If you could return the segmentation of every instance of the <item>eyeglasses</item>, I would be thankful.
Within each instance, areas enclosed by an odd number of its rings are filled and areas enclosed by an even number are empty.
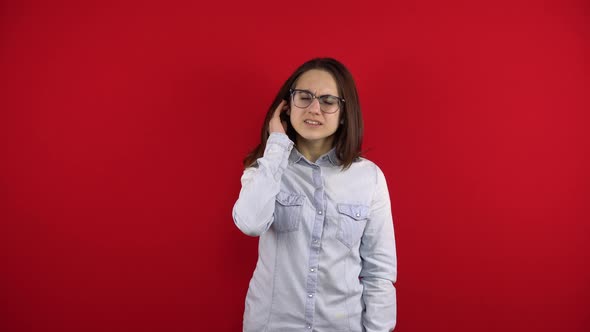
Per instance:
[[[316,96],[311,92],[307,90],[295,89],[290,89],[291,98],[294,106],[301,108],[305,108],[309,107],[312,103],[314,99],[318,99],[319,105],[322,112],[331,114],[337,112],[345,101],[344,99],[339,97],[330,95],[326,95]]]

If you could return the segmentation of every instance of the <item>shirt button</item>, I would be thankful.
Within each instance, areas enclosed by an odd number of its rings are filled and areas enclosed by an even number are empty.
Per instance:
[[[314,272],[316,270],[314,268],[310,268],[310,272]]]
[[[358,213],[357,212],[356,217],[360,217],[360,213]]]
[[[318,243],[318,240],[317,239],[313,239],[313,243]]]
[[[307,329],[311,329],[312,328],[309,324],[307,327]]]
[[[318,214],[322,215],[323,212],[322,211],[318,211]]]
[[[308,294],[308,297],[311,298],[313,297],[313,294]]]

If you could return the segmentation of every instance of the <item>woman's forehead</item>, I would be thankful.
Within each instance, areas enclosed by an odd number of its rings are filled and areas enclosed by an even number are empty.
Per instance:
[[[300,76],[296,81],[295,88],[300,89],[304,89],[309,90],[317,94],[329,94],[338,95],[338,87],[336,82],[332,75],[328,72],[323,70],[313,69],[307,71]]]

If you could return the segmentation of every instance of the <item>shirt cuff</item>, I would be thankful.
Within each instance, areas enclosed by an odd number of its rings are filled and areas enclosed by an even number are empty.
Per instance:
[[[271,132],[267,141],[267,145],[276,144],[284,148],[289,151],[290,151],[294,144],[290,139],[287,134],[283,133],[276,132]]]

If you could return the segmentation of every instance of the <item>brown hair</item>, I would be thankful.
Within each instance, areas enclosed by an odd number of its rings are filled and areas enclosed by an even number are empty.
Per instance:
[[[339,96],[346,99],[340,110],[342,123],[335,133],[334,145],[336,154],[341,163],[343,171],[361,156],[361,150],[363,131],[363,124],[360,105],[356,86],[353,78],[350,72],[343,64],[336,60],[331,58],[315,58],[306,62],[296,69],[292,75],[285,81],[268,110],[264,120],[261,132],[261,139],[260,144],[249,153],[244,160],[244,167],[252,166],[258,158],[262,157],[266,146],[266,142],[269,136],[269,123],[273,115],[275,110],[284,98],[289,95],[289,89],[293,88],[298,78],[304,73],[313,69],[323,70],[331,74],[337,83]],[[292,141],[296,143],[296,133],[290,122],[291,121],[287,121],[287,134]]]

